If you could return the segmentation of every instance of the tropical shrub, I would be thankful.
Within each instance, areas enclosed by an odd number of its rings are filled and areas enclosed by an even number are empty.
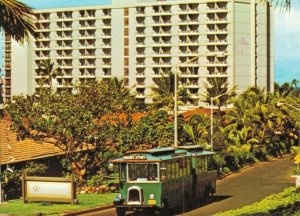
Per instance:
[[[45,175],[48,168],[46,165],[39,163],[32,162],[28,162],[25,166],[25,167],[19,169],[15,169],[15,170],[10,168],[4,171],[2,175],[2,180],[5,184],[2,184],[2,188],[7,196],[7,199],[17,198],[20,197],[22,188],[21,183],[21,177],[23,173],[33,176],[38,175]]]
[[[240,209],[227,211],[215,214],[214,216],[242,216],[240,215],[249,216],[258,216],[256,215],[265,216],[278,215],[283,216],[300,215],[300,194],[295,187],[285,189],[283,192],[277,194],[273,194],[260,201],[244,207]]]

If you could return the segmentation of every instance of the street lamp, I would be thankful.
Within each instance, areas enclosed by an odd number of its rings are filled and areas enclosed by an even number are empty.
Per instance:
[[[1,149],[2,151],[1,147],[2,145],[1,140],[1,136],[0,138],[0,205],[2,202],[2,197],[3,199],[2,194],[2,173],[1,164],[2,166],[1,162],[2,158],[1,160]],[[0,110],[1,112],[4,108],[3,104],[1,104],[0,106]]]
[[[299,124],[300,124],[300,108],[299,108],[287,103],[278,102],[276,105],[278,107],[282,106],[283,105],[289,106],[290,107],[298,111],[299,111]],[[299,125],[299,129],[298,140],[298,146],[300,146],[300,125]]]
[[[174,75],[174,107],[174,147],[177,147],[178,145],[178,126],[177,109],[177,91],[177,73],[179,70],[179,66],[182,64],[186,64],[190,62],[195,60],[196,59],[200,57],[198,56],[195,57],[186,61],[182,63],[177,64],[176,67],[176,73]]]

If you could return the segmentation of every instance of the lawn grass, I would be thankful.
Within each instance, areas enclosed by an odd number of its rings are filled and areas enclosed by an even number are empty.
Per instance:
[[[79,200],[79,204],[63,204],[57,203],[39,202],[41,203],[33,202],[24,204],[22,200],[11,200],[6,204],[0,205],[0,214],[22,215],[33,215],[38,212],[40,212],[44,215],[60,215],[65,212],[69,212],[103,206],[108,205],[112,205],[113,199],[116,195],[115,193],[110,193],[108,194],[83,194],[77,195],[77,199]]]
[[[295,188],[296,187],[286,188],[283,192],[277,194],[273,194],[267,197],[260,201],[244,207],[239,209],[222,212],[216,214],[213,216],[269,216],[273,215],[288,216],[300,216],[300,190]]]

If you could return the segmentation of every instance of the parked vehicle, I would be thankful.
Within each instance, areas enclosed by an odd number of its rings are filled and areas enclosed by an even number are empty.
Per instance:
[[[112,163],[119,165],[120,183],[120,192],[114,200],[114,204],[116,207],[117,216],[125,215],[127,210],[136,210],[141,209],[146,211],[151,210],[157,214],[168,215],[168,210],[174,208],[182,206],[186,208],[191,204],[206,197],[212,196],[216,190],[217,171],[214,169],[212,160],[213,152],[203,150],[203,148],[198,146],[181,146],[177,147],[155,148],[153,149],[129,151],[125,153],[123,157],[113,160]]]

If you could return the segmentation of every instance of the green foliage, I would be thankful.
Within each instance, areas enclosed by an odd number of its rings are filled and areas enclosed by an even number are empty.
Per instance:
[[[97,174],[99,175],[95,175],[90,178],[87,182],[87,185],[90,186],[101,186],[103,184],[103,180],[104,176],[101,174]]]
[[[32,176],[36,175],[39,176],[37,175],[42,175],[46,173],[46,171],[48,168],[47,166],[43,164],[39,164],[34,162],[28,162],[23,170],[23,172],[27,175]]]
[[[172,122],[170,122],[168,115],[166,111],[158,110],[159,111],[154,111],[143,117],[140,120],[136,125],[134,125],[128,133],[122,135],[124,136],[123,141],[127,140],[129,149],[134,149],[151,148],[161,146],[169,146],[173,144],[173,133],[174,131]]]
[[[28,39],[31,36],[35,37],[35,28],[36,30],[35,24],[36,20],[33,9],[25,4],[19,1],[15,0],[11,0],[7,1],[1,0],[0,3],[0,20],[1,29],[5,31],[6,36],[8,36],[12,37],[15,41],[20,42],[24,42],[24,39]]]
[[[224,159],[221,155],[217,154],[212,157],[214,158],[212,158],[215,165],[218,171],[219,170],[226,164],[226,163]]]
[[[205,147],[207,147],[207,144],[209,141],[210,120],[207,115],[200,114],[196,114],[192,116],[188,123],[185,123],[183,126],[183,132],[188,136],[187,141],[189,141],[193,143],[195,145],[199,145]]]
[[[11,129],[16,131],[19,139],[32,138],[39,142],[47,141],[51,142],[65,152],[68,163],[65,163],[65,167],[72,173],[77,175],[81,178],[94,175],[115,153],[126,150],[128,142],[124,142],[122,135],[132,127],[133,123],[131,114],[135,111],[135,99],[124,86],[121,81],[114,79],[110,81],[94,82],[87,83],[77,87],[77,94],[71,94],[67,92],[57,92],[41,91],[32,96],[14,98],[14,103],[9,104],[7,111],[12,122]],[[109,151],[111,154],[104,154]]]
[[[293,215],[295,215],[298,211],[298,215],[300,211],[300,193],[294,188],[287,188],[282,192],[278,194],[274,194],[267,197],[261,201],[244,207],[240,209],[227,211],[225,212],[215,214],[214,216],[224,216],[253,215],[266,215],[264,216],[273,215],[276,213],[276,215],[288,216]]]
[[[14,171],[9,171],[8,169],[3,172],[2,178],[2,182],[5,182],[2,186],[4,191],[7,195],[7,199],[18,197],[21,195],[21,187],[22,189],[21,182],[21,177],[24,172],[28,175],[33,176],[40,176],[46,174],[46,172],[48,168],[46,165],[39,163],[31,162],[27,162],[24,168],[14,169],[10,168]]]
[[[232,171],[227,167],[223,167],[225,168],[222,168],[221,172],[225,174],[230,173]]]
[[[237,94],[233,91],[235,91],[236,87],[233,88],[229,90],[229,84],[227,78],[207,78],[208,82],[204,83],[204,87],[206,91],[204,95],[205,99],[205,103],[206,101],[209,105],[211,102],[211,98],[214,98],[213,103],[213,105],[215,105],[219,107],[219,111],[221,110],[221,106],[227,105],[230,99],[234,97]]]
[[[173,111],[174,109],[174,102],[175,80],[175,74],[171,72],[167,72],[166,74],[161,74],[161,77],[154,79],[155,84],[152,88],[151,86],[152,96],[152,101],[153,101],[148,107],[149,111],[162,110],[166,111],[169,113]],[[182,86],[178,88],[177,93],[177,101],[178,105],[182,105],[191,99],[190,98],[188,91],[187,93],[187,89]],[[179,82],[179,77],[177,74],[177,79]],[[178,87],[178,82],[177,85]]]

